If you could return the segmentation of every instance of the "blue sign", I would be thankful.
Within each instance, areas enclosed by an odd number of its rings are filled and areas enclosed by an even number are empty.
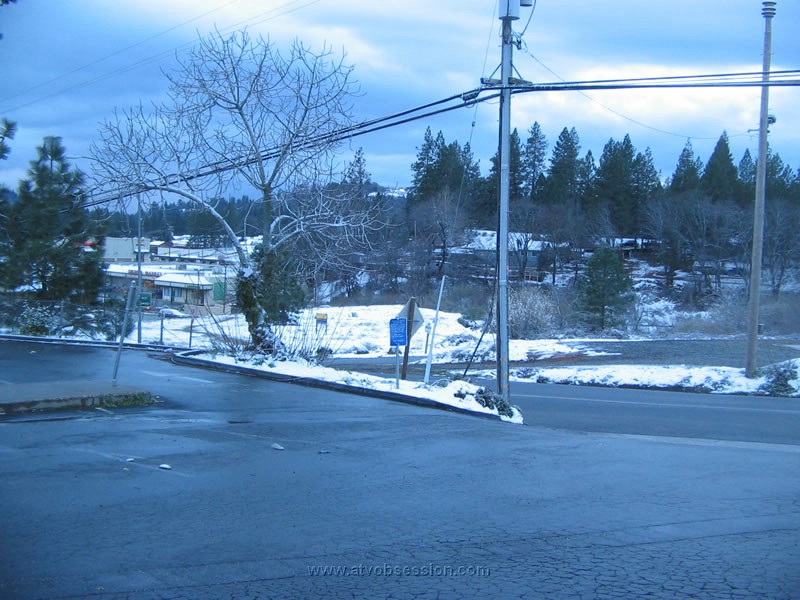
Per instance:
[[[406,346],[408,342],[408,320],[405,318],[395,318],[390,320],[390,346]]]

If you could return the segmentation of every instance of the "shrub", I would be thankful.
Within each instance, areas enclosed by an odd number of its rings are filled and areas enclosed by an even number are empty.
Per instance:
[[[784,362],[768,366],[759,370],[758,375],[766,377],[767,381],[759,388],[759,392],[771,396],[795,396],[800,394],[800,375],[798,371],[800,367],[800,360],[791,360]]]
[[[473,393],[469,394],[461,389],[453,395],[463,399],[469,395],[473,396],[476,401],[482,406],[486,408],[497,410],[498,414],[503,416],[512,417],[513,413],[512,407],[505,400],[502,396],[483,387],[481,387]]]
[[[509,297],[509,319],[510,337],[517,339],[533,339],[552,335],[557,327],[558,319],[558,308],[552,294],[546,289],[539,286],[528,285],[512,288]]]
[[[23,309],[19,319],[19,330],[21,334],[35,336],[48,336],[56,334],[59,329],[59,320],[55,310],[52,306],[40,304],[30,304],[26,302],[23,305]]]

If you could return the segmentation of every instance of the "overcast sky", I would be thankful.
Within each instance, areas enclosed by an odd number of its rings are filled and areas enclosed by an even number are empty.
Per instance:
[[[363,93],[356,100],[358,120],[383,116],[478,87],[481,76],[490,76],[500,63],[499,21],[494,0],[80,0],[22,0],[0,9],[0,116],[16,121],[19,127],[9,160],[0,162],[0,183],[16,188],[44,135],[61,136],[70,156],[84,155],[101,122],[118,109],[158,100],[167,85],[161,71],[171,69],[175,54],[215,27],[225,32],[247,27],[251,34],[263,34],[282,47],[296,37],[316,49],[325,43],[346,53]],[[538,0],[535,12],[523,7],[514,31],[524,32],[522,50],[515,50],[514,64],[521,77],[534,82],[749,71],[761,71],[764,24],[759,0]],[[690,138],[697,155],[705,162],[722,132],[727,130],[736,164],[747,147],[756,155],[759,113],[759,89],[568,92],[518,95],[512,101],[512,121],[524,140],[531,123],[539,121],[551,148],[563,127],[575,127],[581,140],[582,154],[591,149],[597,161],[607,140],[629,134],[638,151],[650,148],[663,178],[671,175],[686,140]],[[487,102],[477,110],[470,108],[353,140],[353,148],[363,147],[373,180],[386,186],[406,185],[426,127],[443,132],[447,141],[470,142],[485,175],[497,146],[498,106]],[[778,118],[769,135],[772,146],[793,169],[800,168],[800,88],[772,90],[769,110]],[[800,1],[779,0],[773,26],[773,70],[800,68]],[[85,160],[74,160],[85,171],[90,167]]]

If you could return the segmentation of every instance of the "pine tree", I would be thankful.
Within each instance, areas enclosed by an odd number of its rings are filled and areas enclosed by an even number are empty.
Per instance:
[[[596,202],[601,206],[608,206],[613,224],[619,235],[634,235],[638,224],[637,219],[638,211],[637,200],[634,188],[634,170],[635,150],[629,136],[627,134],[621,143],[611,139],[605,144],[599,163],[595,180],[595,194]]]
[[[756,175],[756,166],[748,148],[746,149],[743,156],[738,165],[737,190],[737,202],[743,206],[751,204],[754,200]]]
[[[49,300],[72,299],[81,302],[92,302],[103,282],[101,243],[99,229],[91,223],[85,210],[81,205],[83,177],[80,172],[71,168],[65,157],[65,150],[59,137],[46,137],[37,151],[37,159],[31,162],[28,179],[21,182],[19,188],[19,202],[12,207],[9,228],[10,246],[14,259],[8,262],[6,285],[13,287],[26,285],[35,290],[37,298]]]
[[[632,300],[632,281],[625,271],[623,262],[618,253],[608,247],[602,247],[595,251],[587,264],[587,270],[581,285],[580,294],[582,306],[587,316],[587,322],[593,327],[600,330],[621,324],[624,311]]]
[[[371,181],[371,174],[366,169],[366,160],[363,152],[363,148],[359,147],[356,152],[353,159],[349,164],[346,170],[345,175],[344,182],[361,190]]]
[[[422,145],[418,150],[416,161],[411,166],[413,174],[412,184],[410,194],[413,196],[424,195],[428,193],[426,180],[430,177],[430,173],[434,166],[439,154],[439,150],[433,137],[430,127],[427,127],[424,136]]]
[[[731,201],[735,198],[737,187],[738,176],[729,145],[727,134],[723,132],[716,145],[710,157],[700,180],[700,188],[704,194],[715,202],[722,201]]]
[[[526,191],[527,185],[524,178],[523,155],[520,138],[516,128],[510,133],[509,148],[509,195],[510,199],[515,200],[522,198],[526,195]],[[499,186],[499,172],[500,168],[499,159],[499,152],[496,152],[494,156],[490,159],[491,165],[488,177],[486,183],[486,188],[493,198],[497,197]]]
[[[10,152],[10,148],[6,142],[7,138],[9,140],[14,138],[16,131],[16,123],[3,118],[0,122],[0,160],[5,160]]]
[[[539,187],[543,185],[546,168],[546,162],[547,140],[538,122],[534,122],[529,131],[525,146],[522,152],[521,171],[521,184],[523,188],[522,195],[536,201],[541,191]]]
[[[457,141],[447,143],[441,130],[434,139],[429,127],[426,131],[423,143],[418,152],[417,159],[412,166],[413,176],[411,192],[413,203],[429,200],[448,190],[452,193],[457,194],[470,191],[478,175],[478,168],[472,157],[472,152],[468,145],[462,148]]]
[[[767,161],[766,182],[766,195],[768,199],[787,198],[793,185],[795,174],[789,165],[786,165],[778,153],[773,153],[771,147],[768,151]]]
[[[650,148],[646,148],[643,153],[638,153],[633,164],[633,187],[635,199],[634,203],[636,212],[635,221],[636,225],[633,234],[641,236],[645,227],[646,214],[653,201],[662,191],[662,186],[658,171],[655,167],[654,162]]]
[[[691,142],[688,139],[679,157],[676,169],[671,179],[669,187],[670,191],[675,192],[689,192],[698,189],[700,182],[700,177],[703,170],[703,165],[701,160],[695,157]]]
[[[560,134],[553,149],[542,199],[544,203],[568,206],[572,206],[580,201],[578,180],[580,143],[577,131],[573,128],[569,130],[565,127]]]

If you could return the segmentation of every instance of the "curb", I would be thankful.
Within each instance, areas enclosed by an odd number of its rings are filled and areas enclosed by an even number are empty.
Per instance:
[[[400,403],[469,415],[507,423],[499,415],[479,412],[440,403],[433,400],[382,390],[377,390],[310,378],[285,375],[247,367],[223,364],[192,356],[205,352],[198,350],[173,353],[171,359],[173,363],[189,366],[196,366],[226,372],[242,374],[280,382],[294,384],[363,396],[372,397]]]
[[[10,384],[11,398],[0,397],[0,417],[47,410],[79,409],[142,403],[144,398],[151,399],[153,395],[142,389],[124,385],[114,385],[108,382],[80,381],[56,381],[44,383]],[[63,395],[52,395],[53,388],[67,388]],[[4,388],[2,396],[6,396]]]
[[[270,380],[382,399],[405,404],[457,413],[507,423],[497,414],[479,412],[440,403],[433,400],[382,390],[377,390],[310,378],[285,375],[242,366],[226,365],[203,359],[194,357],[206,351],[155,345],[124,343],[123,347],[129,349],[159,351],[170,354],[170,359],[173,363],[186,366],[193,366],[225,372],[243,374]],[[21,401],[13,404],[23,407],[18,410],[8,410],[8,403],[0,402],[0,417],[17,412],[41,410],[56,410],[62,408],[80,408],[92,406],[100,406],[103,398],[107,398],[109,394],[83,394],[71,398],[43,399],[36,401]],[[5,340],[59,345],[84,345],[113,348],[119,346],[118,342],[110,342],[87,340],[72,340],[61,338],[47,338],[6,334],[0,334],[0,341]],[[129,388],[135,391],[134,396],[147,392],[133,388]],[[37,406],[26,406],[32,402],[37,402]],[[120,398],[131,396],[123,393]],[[15,384],[20,386],[37,384]]]
[[[17,334],[4,334],[0,333],[0,341],[5,340],[33,343],[49,344],[54,345],[58,344],[65,345],[90,346],[97,347],[117,348],[119,345],[119,341],[88,340],[68,338],[54,338],[34,336],[29,336]],[[129,342],[123,342],[123,348],[169,352],[182,351],[187,349],[185,347]]]

